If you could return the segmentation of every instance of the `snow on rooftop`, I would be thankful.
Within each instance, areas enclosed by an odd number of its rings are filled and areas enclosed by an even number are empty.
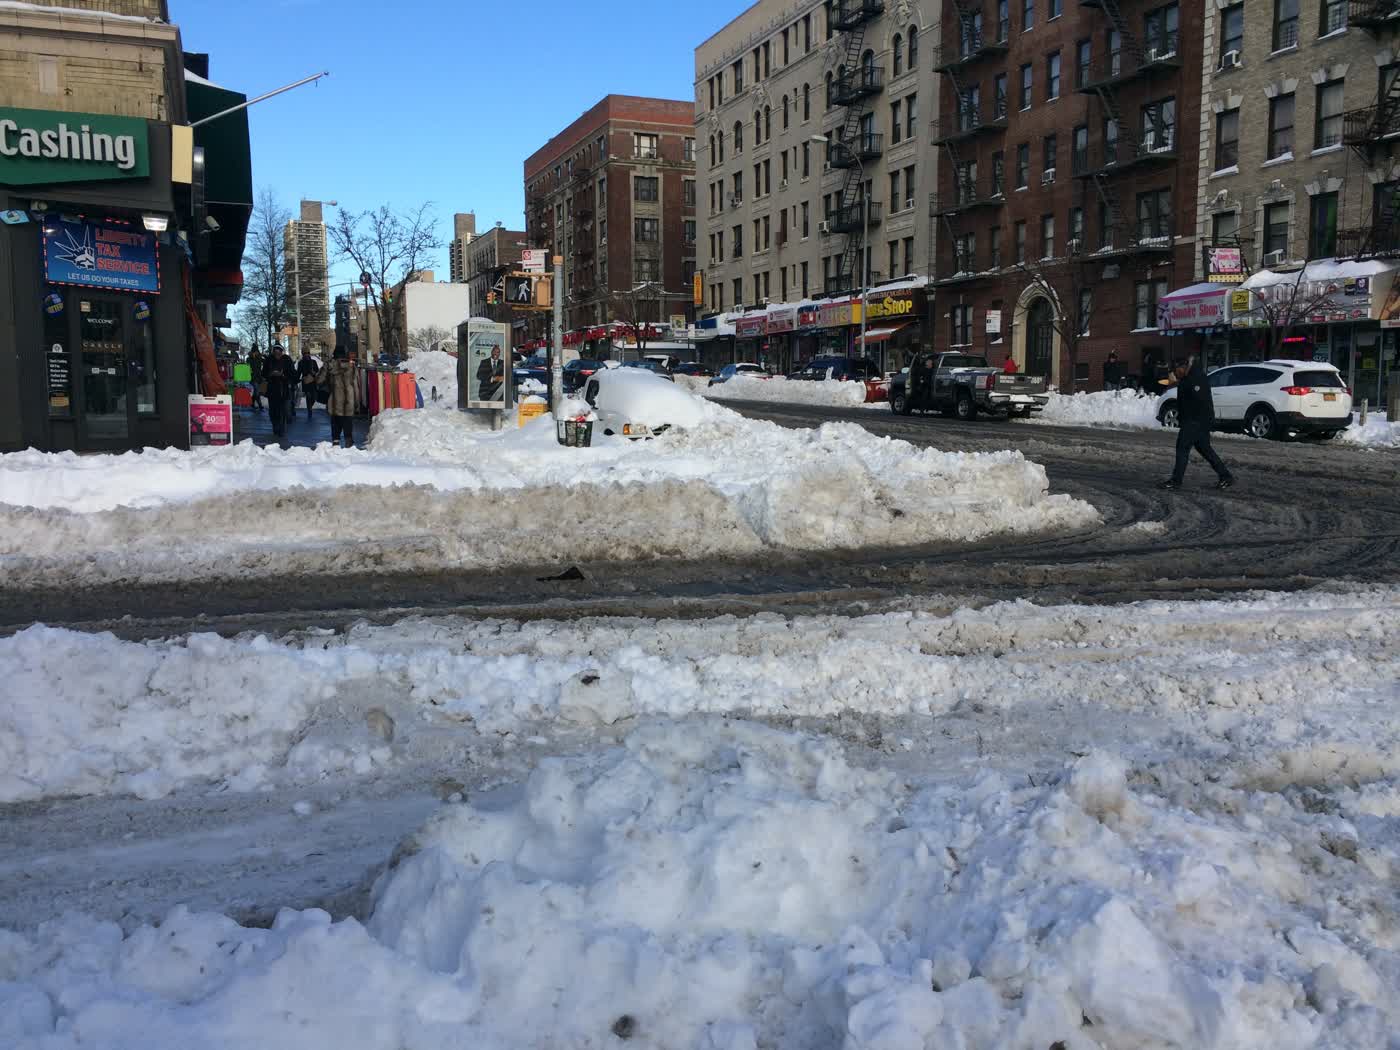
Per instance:
[[[26,2],[22,0],[0,0],[0,11],[10,10],[40,12],[87,19],[113,21],[122,21],[149,24],[166,24],[160,19],[137,15],[128,15]]]

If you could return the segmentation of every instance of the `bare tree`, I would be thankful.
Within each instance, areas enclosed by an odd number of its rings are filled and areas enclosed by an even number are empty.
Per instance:
[[[340,209],[335,222],[328,227],[330,239],[340,257],[347,259],[369,280],[368,292],[372,307],[376,313],[386,351],[400,357],[404,349],[399,343],[404,309],[402,298],[391,294],[394,287],[427,267],[431,254],[441,245],[435,233],[431,204],[423,204],[414,211],[397,212],[384,205],[375,210],[354,214]]]
[[[1264,327],[1269,348],[1268,357],[1278,357],[1285,338],[1298,326],[1311,323],[1308,317],[1315,313],[1327,314],[1333,311],[1346,309],[1347,304],[1334,298],[1325,282],[1306,279],[1306,267],[1296,271],[1279,274],[1280,281],[1250,289],[1250,309],[1243,315],[1250,318],[1251,331]]]
[[[440,342],[452,339],[452,333],[443,327],[435,325],[428,325],[412,330],[408,335],[408,346],[414,352],[421,352],[431,350]]]
[[[1072,392],[1082,347],[1089,331],[1096,304],[1088,260],[1077,253],[1077,248],[1066,257],[1023,261],[1015,266],[1050,302],[1052,327],[1068,360],[1067,378],[1062,379],[1061,387]]]
[[[644,282],[626,290],[615,290],[609,293],[608,302],[613,319],[622,323],[624,329],[636,343],[639,355],[643,355],[651,329],[661,323],[663,306],[666,294],[661,285],[655,282]]]
[[[284,263],[284,233],[291,216],[290,210],[281,204],[272,190],[265,187],[259,192],[249,227],[242,266],[245,280],[240,302],[239,328],[253,336],[251,343],[256,345],[261,337],[265,337],[264,347],[271,346],[289,314],[288,278]]]

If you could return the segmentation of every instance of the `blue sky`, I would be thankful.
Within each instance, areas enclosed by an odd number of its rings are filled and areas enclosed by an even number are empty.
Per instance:
[[[254,96],[323,69],[332,76],[252,107],[250,111],[255,184],[272,187],[289,208],[302,198],[333,200],[358,212],[385,203],[402,208],[433,201],[445,242],[453,212],[476,211],[478,227],[523,225],[523,160],[608,92],[691,99],[694,46],[748,6],[747,0],[724,0],[699,7],[665,0],[536,0],[532,3],[487,3],[482,0],[277,0],[171,0],[171,17],[180,24],[185,49],[210,53],[212,81]],[[446,252],[438,262],[445,280]],[[349,279],[341,265],[334,277]]]

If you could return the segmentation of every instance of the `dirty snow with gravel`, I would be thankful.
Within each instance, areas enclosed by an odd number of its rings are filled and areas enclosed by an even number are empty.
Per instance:
[[[128,580],[206,579],[290,572],[434,570],[550,564],[563,549],[574,559],[749,556],[768,550],[909,545],[1085,527],[1098,519],[1089,504],[1049,493],[1044,469],[1014,452],[962,454],[915,448],[840,422],[802,431],[747,419],[721,406],[695,398],[698,425],[639,443],[597,433],[590,449],[560,447],[550,417],[495,432],[477,418],[456,412],[391,410],[376,416],[369,449],[238,447],[89,456],[29,451],[0,455],[0,562],[13,586]]]
[[[220,792],[225,805],[269,782],[376,782],[431,750],[439,773],[464,760],[468,738],[556,740],[519,778],[447,803],[399,846],[358,921],[303,907],[260,929],[178,907],[153,924],[123,899],[0,934],[0,1044],[24,1048],[287,1047],[381,1048],[599,1046],[885,1050],[932,1046],[1014,1050],[1148,1048],[1393,1050],[1400,1027],[1400,940],[1395,925],[1400,839],[1400,590],[1380,588],[1211,602],[1039,608],[1023,602],[949,611],[921,604],[873,615],[514,623],[427,619],[282,639],[188,639],[143,643],[37,628],[0,642],[0,674],[36,666],[17,711],[0,708],[0,736],[10,797],[110,791]],[[217,678],[231,674],[267,697],[265,713],[241,707]],[[108,667],[111,688],[95,695],[87,668]],[[295,811],[313,828],[316,806]]]
[[[1354,423],[1339,435],[1341,441],[1376,448],[1400,448],[1400,420],[1390,420],[1384,411],[1372,411],[1368,413],[1366,424],[1362,425],[1357,412]]]

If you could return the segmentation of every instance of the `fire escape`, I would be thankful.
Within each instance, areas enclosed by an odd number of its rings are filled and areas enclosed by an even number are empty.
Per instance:
[[[597,295],[597,279],[594,222],[596,192],[591,169],[587,164],[575,164],[570,188],[572,220],[573,266],[570,294],[575,305],[581,307],[591,306]]]
[[[937,47],[934,53],[935,70],[943,74],[952,88],[953,114],[950,119],[933,121],[932,138],[944,150],[951,176],[951,191],[930,194],[930,216],[941,224],[952,248],[953,271],[937,283],[945,284],[975,280],[990,275],[990,270],[981,269],[961,230],[964,221],[1005,206],[1004,171],[994,169],[985,175],[977,171],[976,144],[982,135],[999,133],[1007,127],[1008,101],[1003,93],[983,106],[980,85],[969,79],[968,68],[984,58],[1004,56],[1009,46],[1009,19],[998,23],[994,36],[985,30],[982,10],[971,7],[966,0],[951,0],[957,17],[954,40],[947,40],[941,25],[937,32]],[[971,160],[965,158],[965,151],[970,148]]]
[[[1084,181],[1099,207],[1101,217],[1099,244],[1078,246],[1080,251],[1102,255],[1171,252],[1175,230],[1170,214],[1131,215],[1125,212],[1118,187],[1124,174],[1175,163],[1177,159],[1176,122],[1155,106],[1144,106],[1141,127],[1130,125],[1123,115],[1123,89],[1156,80],[1160,75],[1174,73],[1181,68],[1178,27],[1162,27],[1146,47],[1131,30],[1118,0],[1080,0],[1082,7],[1103,9],[1115,43],[1101,59],[1075,70],[1077,91],[1097,100],[1103,116],[1103,133],[1097,157],[1086,143],[1072,145],[1072,175]]]
[[[1374,167],[1381,152],[1389,159],[1400,136],[1400,67],[1392,65],[1381,68],[1375,105],[1344,113],[1342,142],[1359,155],[1367,167]],[[1337,234],[1337,257],[1354,258],[1394,257],[1400,254],[1400,183],[1374,184],[1370,223],[1361,227],[1339,230]],[[1393,44],[1400,35],[1400,0],[1350,0],[1348,7],[1348,25],[1365,29],[1379,39],[1390,38]]]
[[[846,233],[846,241],[834,280],[835,286],[828,285],[827,292],[848,291],[857,287],[864,279],[862,257],[868,204],[868,224],[873,227],[881,221],[881,206],[865,199],[864,164],[883,154],[883,136],[863,128],[863,119],[871,112],[872,100],[884,88],[884,69],[866,61],[864,38],[868,24],[885,12],[885,0],[841,0],[835,10],[834,28],[844,32],[845,64],[833,87],[833,104],[846,108],[845,118],[836,138],[828,147],[831,167],[846,170],[837,205],[828,222],[831,233]]]

